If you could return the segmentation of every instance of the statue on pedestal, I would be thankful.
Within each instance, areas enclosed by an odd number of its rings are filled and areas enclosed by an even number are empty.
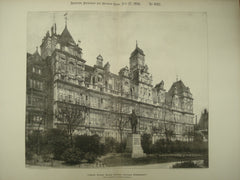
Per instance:
[[[132,133],[135,134],[137,133],[137,129],[138,119],[136,113],[135,115],[135,110],[132,110],[132,112],[130,118],[129,118],[131,123]]]
[[[137,131],[138,118],[133,109],[129,119],[131,124],[132,132],[133,133],[129,133],[127,137],[126,152],[131,153],[131,157],[133,158],[137,158],[146,156],[144,152],[143,151],[141,144],[141,136]]]

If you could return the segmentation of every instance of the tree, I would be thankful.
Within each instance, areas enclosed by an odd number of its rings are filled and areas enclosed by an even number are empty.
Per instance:
[[[195,137],[196,133],[195,132],[191,130],[192,131],[187,131],[187,129],[184,133],[183,131],[183,136],[187,137],[188,142],[190,142],[191,138]]]
[[[121,98],[123,95],[123,87],[121,83],[120,90],[119,106],[117,107],[119,107],[118,112],[118,118],[116,118],[117,122],[116,120],[116,126],[119,132],[120,138],[120,143],[124,142],[123,141],[123,132],[129,122],[128,118],[124,118],[123,115],[123,103],[121,99]]]
[[[163,128],[166,139],[166,140],[168,143],[171,142],[172,137],[175,135],[173,128],[172,130],[172,125],[166,122],[167,110],[167,105],[166,100],[165,98],[165,102],[163,106],[164,114],[163,119],[164,123],[164,127]],[[174,116],[173,117],[175,121],[175,115],[173,113],[172,109],[169,108],[168,111],[170,117]]]
[[[40,147],[41,149],[40,144],[43,143],[39,141],[42,141],[42,132],[41,128],[44,122],[44,120],[43,118],[39,118],[34,120],[33,119],[32,126],[32,127],[34,130],[31,132],[26,131],[26,151],[32,151],[32,153],[35,153],[39,155],[40,153]],[[42,117],[45,117],[45,113],[42,113]],[[35,130],[34,128],[35,125],[37,125],[37,127]],[[34,151],[32,150],[35,149]],[[30,152],[25,152],[28,153]]]
[[[55,114],[57,119],[61,122],[63,123],[63,127],[67,132],[68,135],[70,139],[71,145],[73,148],[73,134],[76,129],[82,124],[83,124],[87,115],[87,109],[85,106],[81,106],[66,104],[65,104],[60,108],[57,109]]]

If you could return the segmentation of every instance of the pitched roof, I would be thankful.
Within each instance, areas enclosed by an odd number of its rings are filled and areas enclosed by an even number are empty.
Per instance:
[[[173,83],[172,87],[173,87],[178,90],[183,91],[188,91],[188,89],[184,84],[181,79],[180,81],[179,79],[179,81]]]
[[[131,54],[131,57],[135,56],[136,54],[140,54],[144,56],[145,56],[145,55],[142,49],[140,49],[137,45],[135,49]]]
[[[191,96],[191,93],[189,88],[185,86],[183,82],[181,81],[183,80],[179,80],[179,81],[174,82],[169,91],[168,92],[168,93],[173,94],[183,94],[181,93],[186,92],[187,94],[187,96]]]
[[[156,84],[155,88],[158,90],[161,90],[159,89],[164,90],[164,83],[163,79],[160,83]]]
[[[61,44],[65,44],[76,45],[76,44],[67,28],[67,27],[66,25],[62,33],[59,38],[59,43]]]
[[[91,66],[87,65],[85,65],[85,71],[89,72],[93,72],[94,70],[95,69]]]

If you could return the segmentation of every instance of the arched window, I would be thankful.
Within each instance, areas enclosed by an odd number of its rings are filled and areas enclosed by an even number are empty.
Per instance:
[[[98,77],[98,82],[101,82],[102,80],[102,76],[100,74]]]

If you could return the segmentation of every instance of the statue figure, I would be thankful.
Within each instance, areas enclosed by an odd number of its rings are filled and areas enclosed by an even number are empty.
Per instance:
[[[134,110],[133,109],[130,117],[131,118],[129,118],[131,123],[132,133],[137,133],[137,128],[138,120],[137,115],[136,115]]]

